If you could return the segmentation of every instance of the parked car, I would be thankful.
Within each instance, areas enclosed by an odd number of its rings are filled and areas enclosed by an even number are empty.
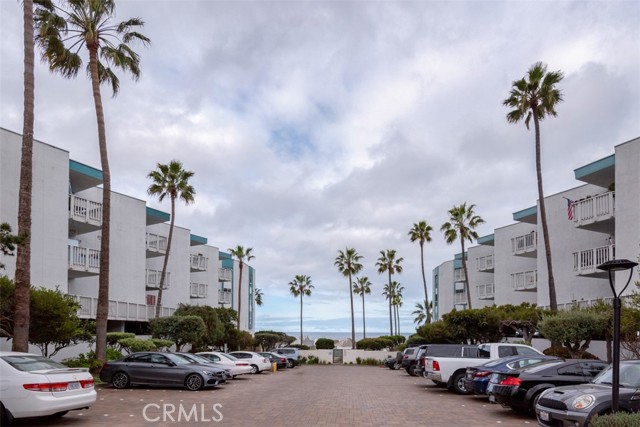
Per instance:
[[[586,427],[593,416],[607,413],[611,411],[612,403],[612,365],[610,365],[589,383],[551,388],[542,393],[536,404],[535,411],[539,425],[546,427],[561,427],[565,426],[578,427]],[[640,401],[637,397],[640,392],[640,360],[620,361],[619,411],[627,412],[640,412]]]
[[[299,349],[294,347],[289,348],[278,348],[273,350],[272,352],[282,355],[287,357],[288,363],[287,368],[293,368],[296,366],[298,366],[300,357]]]
[[[215,386],[225,382],[226,376],[224,370],[207,363],[195,363],[184,357],[174,353],[154,352],[141,352],[128,355],[116,361],[109,361],[104,364],[100,372],[101,381],[111,383],[114,388],[120,389],[136,384],[171,386],[183,386],[192,391],[199,390],[205,387]]]
[[[490,401],[495,402],[518,411],[534,413],[536,403],[542,392],[548,389],[558,386],[579,384],[588,382],[608,366],[607,362],[597,360],[560,359],[543,362],[535,365],[504,372],[492,373],[488,390]]]
[[[549,360],[559,360],[559,358],[551,356],[509,356],[503,358],[490,361],[478,366],[468,367],[466,371],[465,384],[465,388],[471,391],[475,394],[486,394],[486,390],[491,374],[495,372],[506,372],[532,365]]]
[[[404,350],[403,355],[401,366],[409,375],[414,376],[416,375],[414,369],[415,371],[417,352],[418,354],[419,347],[409,347]]]
[[[252,369],[252,374],[258,374],[264,371],[268,371],[271,369],[271,365],[270,360],[259,354],[254,352],[244,351],[237,351],[233,352],[228,353],[238,359],[248,362]]]
[[[206,364],[214,366],[220,369],[224,372],[225,377],[223,378],[226,380],[231,379],[233,376],[230,369],[220,363],[201,356],[193,353],[187,353],[180,352],[176,353],[173,353],[185,358],[194,363]]]
[[[93,378],[86,368],[70,368],[62,364],[41,356],[27,353],[2,351],[0,355],[0,376],[1,380],[0,407],[0,424],[5,425],[13,419],[48,416],[59,417],[64,416],[68,411],[89,408],[96,400],[96,393]]]
[[[288,365],[288,361],[286,357],[285,356],[274,353],[268,352],[260,352],[257,354],[259,354],[269,359],[269,360],[271,364],[276,363],[277,369],[283,369],[287,367]]]
[[[402,361],[403,353],[401,352],[397,352],[395,356],[393,356],[389,355],[386,360],[385,359],[384,366],[385,366],[392,370],[399,370],[402,366]]]
[[[210,352],[198,352],[197,355],[214,362],[227,369],[231,372],[232,377],[240,375],[252,373],[252,368],[248,362],[242,361],[230,355],[225,353],[209,351]]]
[[[459,358],[466,357],[476,357],[478,353],[478,345],[450,344],[426,344],[418,347],[418,351],[416,355],[414,374],[417,376],[423,376],[425,366],[427,357],[455,357]]]

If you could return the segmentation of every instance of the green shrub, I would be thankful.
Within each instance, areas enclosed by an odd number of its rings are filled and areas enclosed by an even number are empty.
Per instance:
[[[151,338],[150,341],[155,345],[157,350],[160,351],[168,351],[170,347],[174,344],[173,341],[169,340],[159,339],[155,338]]]
[[[318,357],[313,355],[310,355],[307,360],[306,363],[306,364],[311,365],[319,364],[320,362]]]
[[[306,358],[308,357],[302,356],[299,359],[299,364],[307,364],[308,359]]]
[[[393,344],[394,348],[404,343],[406,338],[402,335],[393,335],[389,336],[381,336],[376,339],[385,339],[390,340]]]
[[[86,355],[84,353],[80,353],[76,358],[66,359],[61,362],[68,367],[80,367],[89,368],[90,372],[95,372],[99,371],[102,366],[101,362],[95,359],[95,354],[93,351],[89,351]],[[106,361],[117,360],[123,356],[120,352],[113,348],[107,347],[106,352]]]
[[[121,332],[110,332],[106,334],[107,346],[115,349],[122,350],[118,343],[122,339],[130,338],[134,338],[137,336],[133,333]]]
[[[427,338],[421,336],[416,334],[414,334],[407,339],[406,343],[403,344],[403,346],[402,350],[407,347],[416,346],[425,344],[429,344]],[[400,350],[400,348],[397,349]]]
[[[301,350],[310,350],[310,347],[306,345],[296,344],[294,345],[290,345],[290,347],[295,348],[297,348]]]
[[[356,360],[356,364],[359,365],[365,365],[378,366],[382,364],[383,363],[379,360],[374,358],[367,358],[363,359],[357,356]],[[351,361],[350,364],[354,364]]]
[[[599,416],[596,416],[591,419],[590,424],[591,427],[635,427],[640,425],[640,414],[636,413],[632,414],[623,412],[618,412],[618,413]]]
[[[566,359],[573,359],[572,355],[568,348],[564,347],[549,347],[542,352],[546,355],[558,357]],[[581,358],[582,359],[599,360],[599,358],[591,353],[584,351]]]
[[[118,343],[122,348],[122,349],[128,353],[131,353],[145,351],[153,351],[157,349],[156,344],[150,339],[127,338],[121,339]]]
[[[383,342],[376,339],[371,338],[368,338],[357,341],[356,346],[357,349],[374,350],[382,350],[385,346]]]
[[[316,349],[333,349],[335,348],[335,344],[334,340],[327,338],[318,338],[315,343]]]

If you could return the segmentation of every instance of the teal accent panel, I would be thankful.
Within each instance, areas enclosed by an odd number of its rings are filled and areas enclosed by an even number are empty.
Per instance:
[[[609,168],[615,167],[615,153],[602,159],[598,160],[574,170],[575,178],[579,180],[584,177],[603,170]]]
[[[199,244],[207,244],[208,240],[207,238],[191,234],[190,237],[191,242]]]
[[[83,174],[95,179],[102,181],[103,179],[103,174],[101,170],[92,167],[76,161],[69,159],[69,166],[70,170],[78,173]]]
[[[495,237],[494,234],[490,234],[490,235],[483,236],[478,238],[477,241],[478,244],[485,245],[493,246],[495,241]]]
[[[537,216],[537,205],[536,205],[520,211],[513,213],[513,219],[516,221],[520,221],[524,218],[533,216]]]
[[[462,261],[462,255],[461,253],[454,255],[454,261],[453,265],[454,269],[456,269],[463,268]],[[465,252],[465,256],[466,258],[466,254]]]
[[[171,217],[169,213],[164,212],[150,207],[146,207],[146,215],[150,217],[158,218],[162,220],[162,222],[169,222]]]

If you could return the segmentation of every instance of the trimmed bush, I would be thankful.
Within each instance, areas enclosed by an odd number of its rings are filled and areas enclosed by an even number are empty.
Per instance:
[[[416,334],[414,334],[409,337],[404,345],[406,347],[404,348],[409,347],[421,345],[429,343],[427,339],[427,338],[421,336]]]
[[[297,348],[301,350],[310,350],[310,347],[306,345],[296,344],[295,345],[291,345],[288,347]]]
[[[395,346],[391,340],[383,338],[368,338],[360,340],[356,344],[356,349],[375,350],[382,350],[386,348],[392,348]]]
[[[137,336],[133,333],[121,332],[109,332],[106,334],[107,346],[112,348],[121,349],[118,343],[121,339],[134,338]]]
[[[549,347],[542,352],[546,355],[558,357],[566,359],[571,359],[573,358],[570,351],[565,347]],[[599,360],[599,358],[591,353],[584,351],[581,358],[582,359]]]
[[[319,358],[316,356],[310,355],[307,360],[306,363],[306,364],[311,365],[319,364]]]
[[[128,353],[140,352],[145,351],[153,351],[157,349],[156,344],[150,339],[127,338],[121,339],[118,343],[122,348],[122,349]]]
[[[335,348],[335,344],[334,340],[327,338],[320,338],[316,340],[315,345],[316,349],[320,350],[321,349],[333,349]]]
[[[357,356],[356,360],[356,364],[359,365],[365,365],[378,366],[382,364],[383,362],[377,359],[373,358],[367,358],[363,359]],[[352,364],[352,362],[349,363]]]
[[[591,419],[590,424],[591,427],[635,427],[640,425],[640,414],[636,413],[630,414],[632,413],[618,412],[618,413],[599,416],[596,416]]]

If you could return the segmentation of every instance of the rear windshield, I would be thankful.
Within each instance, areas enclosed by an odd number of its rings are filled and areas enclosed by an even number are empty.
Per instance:
[[[44,357],[33,355],[13,355],[11,356],[3,356],[2,359],[3,360],[16,369],[21,371],[28,372],[40,370],[59,369],[66,369],[67,366]]]
[[[278,353],[283,354],[295,354],[295,350],[287,349],[280,349],[279,348]]]
[[[407,348],[406,350],[405,348],[405,353],[403,354],[408,355],[412,355],[416,350],[416,348]]]

